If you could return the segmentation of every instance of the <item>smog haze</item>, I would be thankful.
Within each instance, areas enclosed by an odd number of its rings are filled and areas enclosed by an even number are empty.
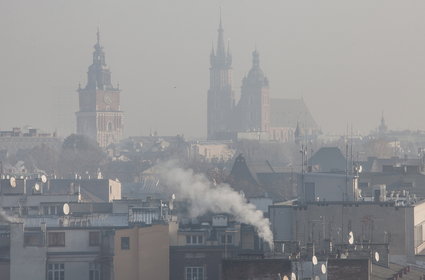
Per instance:
[[[240,93],[241,80],[251,67],[251,53],[256,47],[260,53],[261,65],[270,82],[270,96],[278,98],[303,98],[323,132],[343,133],[349,123],[357,131],[367,133],[378,126],[382,111],[390,129],[425,129],[425,125],[419,117],[425,98],[425,38],[424,1],[371,0],[345,1],[332,0],[320,1],[199,1],[195,0],[175,1],[48,0],[30,1],[4,1],[0,1],[0,32],[2,40],[0,56],[1,98],[0,128],[7,129],[29,125],[49,131],[55,130],[64,137],[75,131],[75,113],[78,109],[77,84],[85,85],[87,81],[87,68],[90,64],[98,24],[101,30],[101,41],[106,53],[106,61],[112,72],[112,83],[122,89],[121,108],[125,113],[125,135],[147,135],[151,130],[163,135],[183,134],[190,137],[205,137],[207,91],[209,87],[209,55],[212,43],[217,44],[217,31],[221,6],[225,39],[229,39],[233,57],[233,86],[238,97]]]

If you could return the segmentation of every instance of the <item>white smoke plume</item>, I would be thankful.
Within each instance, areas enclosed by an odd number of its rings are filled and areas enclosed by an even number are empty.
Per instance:
[[[21,222],[20,221],[18,218],[12,217],[6,214],[4,210],[0,208],[0,222],[15,223]]]
[[[160,173],[164,183],[168,189],[176,194],[177,198],[189,200],[190,206],[190,215],[193,217],[199,216],[207,212],[220,213],[227,213],[232,215],[240,222],[252,225],[256,228],[259,236],[269,244],[271,249],[273,246],[273,235],[270,229],[270,224],[269,219],[264,218],[262,211],[258,210],[254,205],[247,202],[245,198],[226,184],[222,184],[214,185],[204,176],[200,174],[195,174],[193,170],[180,168],[173,162],[167,162],[159,166]]]

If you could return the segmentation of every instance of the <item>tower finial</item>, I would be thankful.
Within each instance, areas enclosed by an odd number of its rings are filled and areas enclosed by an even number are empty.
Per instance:
[[[98,25],[97,30],[97,44],[100,45],[100,25]]]
[[[258,68],[260,64],[259,55],[259,53],[256,46],[255,49],[252,54],[253,56],[253,67]]]
[[[219,28],[222,29],[222,10],[220,5],[219,10]]]
[[[216,53],[217,57],[219,57],[222,61],[224,64],[225,56],[226,56],[225,51],[224,32],[224,30],[222,24],[221,7],[220,8],[220,20],[218,32],[217,46]]]

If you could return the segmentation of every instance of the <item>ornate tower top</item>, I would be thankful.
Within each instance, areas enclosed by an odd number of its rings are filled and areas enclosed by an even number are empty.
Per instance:
[[[260,62],[259,53],[257,49],[255,49],[252,54],[252,67],[249,72],[247,76],[247,77],[244,78],[243,83],[255,84],[259,84],[262,86],[268,86],[268,79],[266,78],[264,73],[260,67]]]
[[[100,42],[100,30],[98,27],[96,35],[98,40],[94,46],[93,59],[92,65],[89,66],[87,84],[85,89],[99,89],[104,90],[109,89],[113,90],[114,89],[111,82],[111,74],[109,69],[106,63],[105,57],[105,53],[102,46]]]

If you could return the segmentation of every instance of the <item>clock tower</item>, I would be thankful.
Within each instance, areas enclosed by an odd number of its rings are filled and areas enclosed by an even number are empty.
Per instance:
[[[85,135],[98,142],[99,146],[104,147],[114,143],[118,143],[121,140],[123,132],[123,112],[120,108],[120,91],[119,86],[114,87],[111,82],[111,73],[105,61],[105,54],[103,48],[100,43],[100,33],[98,29],[97,34],[97,42],[94,47],[93,58],[93,63],[89,66],[87,84],[83,89],[80,85],[77,91],[79,95],[79,110],[76,114],[77,124],[77,134]]]

